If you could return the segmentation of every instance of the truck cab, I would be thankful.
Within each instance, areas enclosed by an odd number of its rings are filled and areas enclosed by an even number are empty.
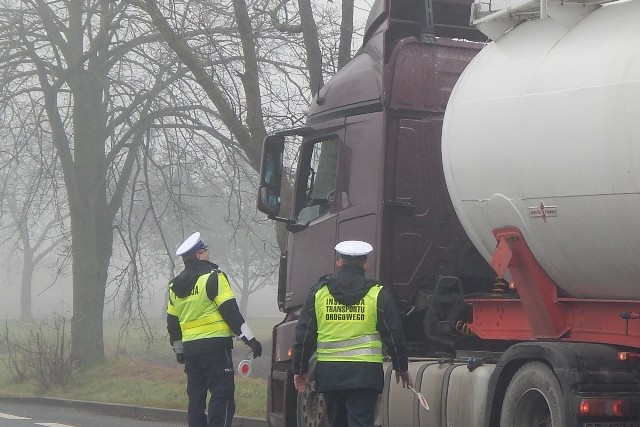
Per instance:
[[[470,286],[489,288],[495,275],[468,240],[453,210],[444,181],[440,148],[442,121],[450,91],[467,64],[482,47],[483,35],[468,25],[470,9],[469,2],[446,2],[404,1],[377,1],[372,8],[367,24],[363,45],[355,57],[318,91],[309,109],[306,125],[302,128],[285,130],[266,137],[257,207],[271,218],[284,223],[288,231],[287,248],[281,259],[277,304],[287,317],[274,330],[274,345],[268,416],[271,425],[296,426],[293,407],[298,405],[289,372],[290,349],[297,316],[308,290],[321,276],[333,272],[335,261],[334,245],[339,241],[355,239],[369,241],[373,246],[368,273],[392,288],[399,308],[416,333],[409,339],[415,348],[414,354],[429,355],[424,333],[426,302],[440,276],[464,277]],[[445,352],[453,348],[438,328],[440,320],[434,312],[427,328],[434,346]],[[456,297],[446,297],[457,302],[458,310],[465,311],[465,306],[455,286]],[[295,168],[295,176],[288,180],[288,170]],[[281,199],[290,192],[292,196],[289,201]]]

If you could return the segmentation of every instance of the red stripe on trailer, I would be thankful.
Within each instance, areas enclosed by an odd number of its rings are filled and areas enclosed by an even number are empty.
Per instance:
[[[640,348],[640,322],[622,318],[620,314],[624,312],[640,312],[640,301],[602,300],[589,300],[558,297],[556,284],[547,275],[534,257],[519,230],[513,227],[499,229],[494,231],[498,245],[491,264],[500,278],[509,270],[516,287],[520,299],[467,299],[473,306],[473,321],[469,326],[473,332],[483,339],[529,341],[534,340],[551,340],[602,343]]]

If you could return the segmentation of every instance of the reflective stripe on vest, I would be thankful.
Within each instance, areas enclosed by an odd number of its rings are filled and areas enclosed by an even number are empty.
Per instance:
[[[191,293],[183,298],[177,297],[171,288],[170,292],[168,313],[178,316],[182,333],[182,341],[184,342],[207,338],[220,337],[232,337],[233,333],[228,325],[224,320],[218,309],[219,305],[226,301],[235,298],[224,274],[218,272],[218,293],[212,302],[207,295],[206,288],[207,281],[212,272],[199,277]]]
[[[326,342],[318,343],[317,348],[328,349],[332,349],[351,346],[359,344],[362,344],[373,341],[380,341],[380,336],[376,333],[377,334],[366,335],[359,337],[351,339],[340,341]]]
[[[315,296],[315,303],[316,317],[318,328],[317,361],[371,362],[382,362],[382,343],[376,327],[377,323],[377,300],[381,285],[372,286],[362,300],[351,306],[344,305],[335,300],[325,285],[319,289]]]

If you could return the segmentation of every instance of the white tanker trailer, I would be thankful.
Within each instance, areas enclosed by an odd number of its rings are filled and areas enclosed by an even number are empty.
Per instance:
[[[575,298],[640,300],[640,1],[621,1],[597,7],[580,3],[550,3],[547,7],[549,18],[526,20],[484,48],[473,60],[459,79],[447,105],[443,133],[443,159],[446,181],[456,212],[473,243],[490,262],[495,251],[494,229],[508,225],[519,228],[538,263],[563,292]],[[577,16],[570,20],[566,7]]]
[[[271,134],[264,142],[258,208],[288,228],[287,248],[281,259],[277,301],[286,318],[275,327],[266,416],[271,427],[328,427],[321,396],[310,390],[297,396],[292,383],[291,348],[299,311],[310,286],[333,267],[335,242],[351,239],[370,241],[374,247],[367,273],[391,289],[401,314],[416,388],[428,400],[428,411],[386,371],[387,386],[379,401],[377,424],[383,427],[640,427],[640,139],[640,0],[615,1],[489,0],[378,0],[373,4],[361,51],[319,91],[309,109],[306,127]],[[281,212],[280,200],[285,150],[294,139],[299,150],[291,211]]]

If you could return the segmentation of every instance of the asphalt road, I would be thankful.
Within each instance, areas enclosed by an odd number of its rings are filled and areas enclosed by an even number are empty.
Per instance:
[[[177,427],[186,426],[186,413],[182,411],[120,405],[105,404],[90,402],[40,398],[0,398],[0,427],[146,427]],[[267,427],[266,420],[238,417],[234,419],[233,427]]]

